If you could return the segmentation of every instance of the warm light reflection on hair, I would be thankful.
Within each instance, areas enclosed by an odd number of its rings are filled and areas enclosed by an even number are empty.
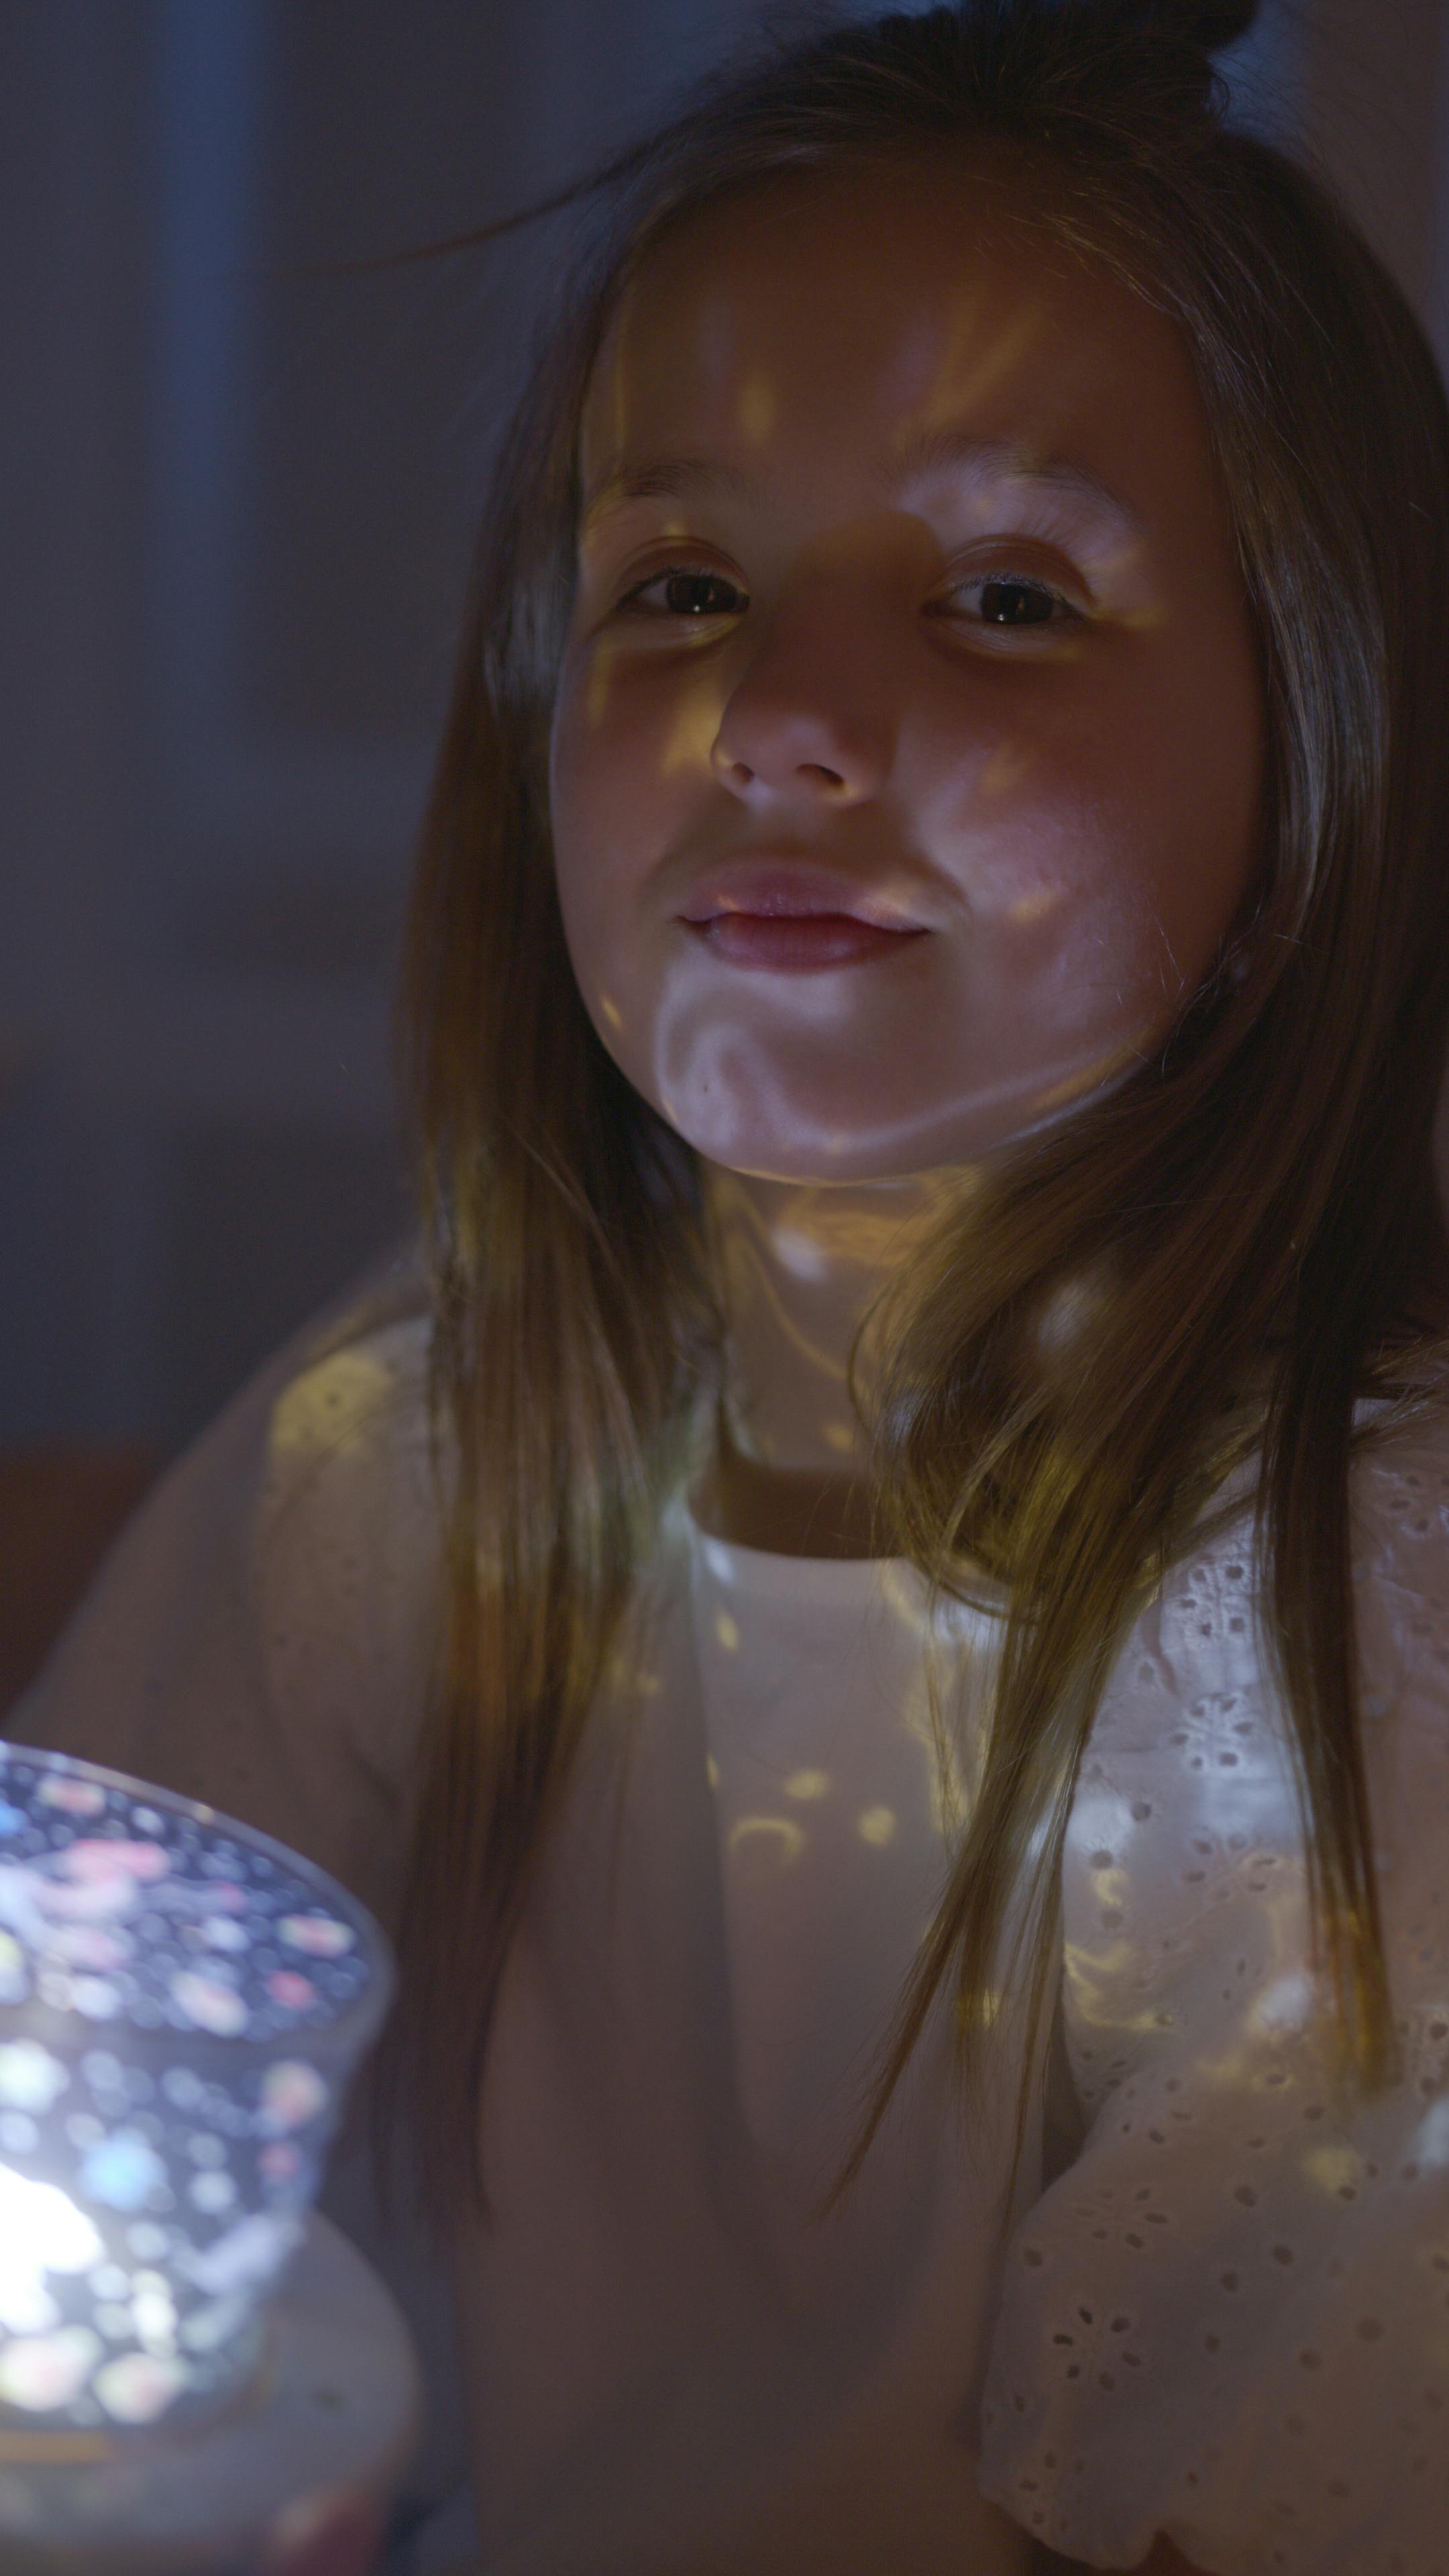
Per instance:
[[[1130,1044],[1116,1047],[1103,1056],[1077,1069],[1057,1082],[1041,1089],[1034,1095],[1033,1108],[1038,1113],[1060,1107],[1090,1092],[1137,1059],[1138,1047]]]

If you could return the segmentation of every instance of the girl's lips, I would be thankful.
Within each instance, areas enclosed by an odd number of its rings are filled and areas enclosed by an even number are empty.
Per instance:
[[[869,891],[835,868],[762,856],[730,862],[695,890],[679,915],[685,927],[727,963],[790,973],[857,962],[899,951],[909,941],[925,935],[926,925],[904,914],[889,894]]]
[[[890,929],[848,913],[828,912],[759,914],[731,909],[700,920],[688,920],[687,927],[723,961],[736,966],[796,973],[865,961],[897,951],[926,933],[918,926]]]

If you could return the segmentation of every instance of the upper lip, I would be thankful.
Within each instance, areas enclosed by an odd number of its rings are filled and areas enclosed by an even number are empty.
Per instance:
[[[889,884],[863,885],[856,876],[824,863],[762,855],[720,863],[703,874],[680,908],[679,918],[694,925],[732,914],[769,918],[849,917],[878,928],[902,932],[918,931],[928,926],[905,907]]]

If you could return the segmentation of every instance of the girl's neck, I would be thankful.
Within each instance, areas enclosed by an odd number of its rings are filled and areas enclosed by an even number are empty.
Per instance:
[[[856,1558],[876,1554],[865,1473],[867,1443],[850,1389],[852,1350],[856,1391],[868,1408],[873,1374],[871,1336],[860,1331],[876,1298],[939,1218],[948,1175],[928,1174],[893,1181],[828,1187],[763,1180],[704,1165],[707,1220],[726,1321],[728,1361],[717,1444],[693,1507],[703,1527],[715,1536],[789,1555]]]

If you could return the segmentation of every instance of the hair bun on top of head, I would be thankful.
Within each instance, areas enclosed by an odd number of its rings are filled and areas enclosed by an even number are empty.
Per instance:
[[[998,28],[1052,34],[1069,42],[1076,33],[1089,43],[1094,33],[1122,43],[1148,39],[1210,67],[1213,57],[1248,34],[1260,16],[1260,0],[955,0],[955,15],[967,25],[995,24]],[[950,8],[939,8],[929,14],[939,21],[952,14]]]
[[[1182,36],[1211,56],[1248,34],[1259,14],[1258,0],[1135,0],[1135,6],[1129,4],[1129,15]]]

